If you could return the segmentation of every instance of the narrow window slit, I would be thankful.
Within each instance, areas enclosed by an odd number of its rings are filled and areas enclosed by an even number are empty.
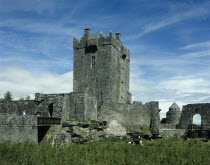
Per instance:
[[[103,103],[103,93],[101,91],[100,96],[101,103]]]
[[[94,70],[95,70],[95,66],[96,62],[95,56],[92,56],[91,63],[91,69]]]
[[[74,104],[74,108],[75,118],[77,115],[77,109],[76,104]]]

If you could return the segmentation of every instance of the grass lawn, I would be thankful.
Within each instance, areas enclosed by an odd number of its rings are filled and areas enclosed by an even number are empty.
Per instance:
[[[20,144],[4,143],[0,143],[0,165],[9,164],[32,165],[34,164],[39,165],[45,164],[48,165],[60,165],[64,164],[71,165],[81,165],[85,164],[94,165],[94,164],[101,165],[130,165],[134,164],[139,165],[171,165],[169,164],[178,165],[187,164],[202,165],[210,165],[210,142],[206,143],[201,141],[198,139],[192,139],[188,141],[183,141],[183,139],[175,138],[165,140],[143,141],[144,146],[136,145],[132,145],[126,144],[126,141],[122,140],[97,142],[86,144],[74,144],[69,147],[52,147],[46,144]]]

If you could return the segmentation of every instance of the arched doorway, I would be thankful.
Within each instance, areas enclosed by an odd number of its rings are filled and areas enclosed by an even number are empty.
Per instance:
[[[201,126],[201,115],[200,114],[196,114],[193,116],[193,120],[192,124],[194,125]]]
[[[199,114],[195,114],[194,116],[193,114],[192,128],[192,137],[194,138],[198,138],[202,137],[201,122],[201,115]]]
[[[192,123],[192,128],[191,132],[192,130],[191,134],[192,138],[201,138],[202,137],[201,124],[201,115],[199,114],[195,114],[194,116],[193,114]]]

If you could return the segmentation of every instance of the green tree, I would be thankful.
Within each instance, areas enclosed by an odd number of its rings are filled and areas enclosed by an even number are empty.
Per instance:
[[[4,100],[7,101],[12,101],[13,99],[12,93],[9,91],[7,91],[4,95]]]
[[[23,101],[24,99],[24,97],[22,97],[18,100]]]
[[[28,94],[25,99],[26,100],[30,100],[30,96]]]

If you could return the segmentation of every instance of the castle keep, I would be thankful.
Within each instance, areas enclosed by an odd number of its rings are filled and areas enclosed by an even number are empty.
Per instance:
[[[81,140],[96,140],[110,136],[125,136],[128,131],[141,131],[145,129],[150,130],[153,134],[165,136],[169,135],[172,136],[176,135],[181,136],[185,130],[188,123],[184,120],[188,114],[188,110],[184,111],[182,117],[179,107],[174,103],[171,107],[164,122],[160,123],[159,109],[158,102],[154,101],[144,104],[137,101],[132,102],[132,97],[129,91],[130,65],[130,53],[120,40],[120,33],[113,34],[110,32],[107,37],[103,34],[91,34],[89,28],[86,28],[81,39],[73,38],[74,60],[73,92],[69,93],[55,94],[49,94],[35,93],[35,100],[13,101],[0,101],[0,140],[6,141],[9,140],[15,142],[23,142],[27,141],[34,142],[40,142],[45,139],[51,143],[56,143],[65,144],[73,142],[77,142]],[[23,111],[27,114],[22,116]],[[207,123],[210,122],[208,117]]]
[[[74,77],[73,86],[74,92],[80,92],[87,93],[92,96],[96,98],[97,106],[100,107],[104,103],[108,103],[112,102],[119,103],[131,103],[131,96],[129,92],[129,84],[130,62],[130,54],[126,47],[121,43],[120,38],[120,33],[116,33],[114,37],[110,32],[107,38],[102,34],[90,34],[90,29],[87,28],[83,37],[79,40],[74,38]]]

